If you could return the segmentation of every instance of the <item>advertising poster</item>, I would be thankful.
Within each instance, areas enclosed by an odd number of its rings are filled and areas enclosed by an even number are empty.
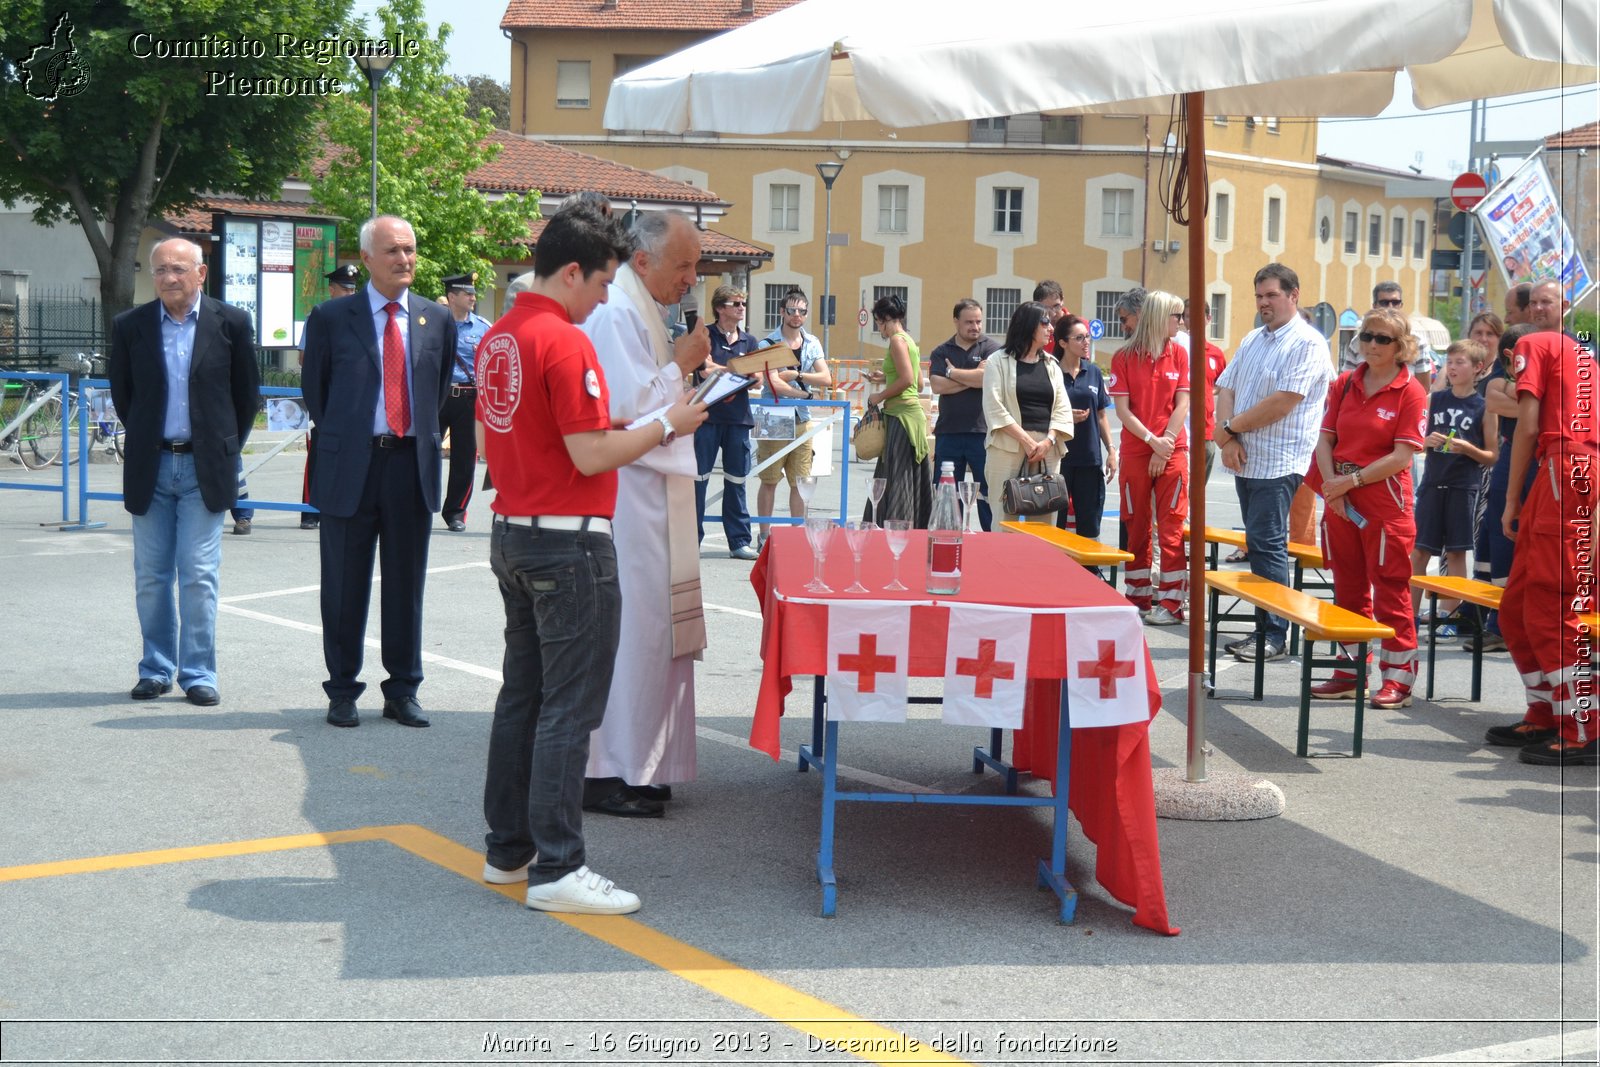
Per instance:
[[[256,222],[242,219],[226,219],[223,224],[222,274],[221,299],[225,302],[246,311],[259,336],[258,296],[259,292],[259,230]]]
[[[1595,286],[1561,211],[1561,207],[1542,157],[1534,155],[1491,191],[1473,210],[1508,284],[1560,279],[1568,300],[1574,305]]]
[[[260,225],[260,260],[261,272],[258,344],[265,349],[292,347],[296,339],[294,326],[295,304],[295,225],[292,221],[279,219],[263,219]]]
[[[299,221],[295,226],[295,268],[294,335],[298,337],[311,308],[328,298],[326,274],[338,266],[337,255],[337,226],[333,223]]]

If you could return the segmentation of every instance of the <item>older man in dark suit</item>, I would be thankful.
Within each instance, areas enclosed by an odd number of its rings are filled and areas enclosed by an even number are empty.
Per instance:
[[[215,636],[223,515],[236,501],[239,456],[260,404],[253,327],[246,312],[200,294],[207,273],[200,247],[184,238],[160,241],[152,251],[151,264],[158,299],[117,316],[113,324],[109,376],[113,402],[125,428],[124,507],[132,514],[136,599],[143,649],[132,699],[151,700],[170,691],[175,680],[193,705],[218,705]]]
[[[362,292],[316,306],[305,321],[302,389],[317,430],[311,500],[320,514],[321,604],[330,725],[358,726],[356,701],[366,686],[360,681],[375,554],[382,565],[381,616],[384,716],[412,728],[430,725],[415,696],[422,680],[421,645],[422,600],[432,514],[440,510],[441,446],[440,413],[448,388],[457,333],[448,310],[409,291],[418,257],[411,224],[395,216],[378,216],[363,225],[360,235],[361,256],[371,282]]]

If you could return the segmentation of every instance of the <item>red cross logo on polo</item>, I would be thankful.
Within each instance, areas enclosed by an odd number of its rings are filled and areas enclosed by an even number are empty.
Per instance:
[[[941,713],[946,724],[1019,729],[1025,700],[1033,616],[1030,612],[961,605],[950,606],[945,658],[945,691]]]
[[[831,603],[828,608],[827,664],[828,716],[843,721],[905,721],[908,697],[910,605]]]
[[[488,338],[478,356],[478,404],[480,416],[486,428],[495,432],[509,432],[513,415],[519,406],[522,389],[522,368],[519,349],[515,338],[507,333]]]
[[[1098,644],[1098,659],[1079,661],[1079,678],[1097,678],[1099,683],[1099,696],[1103,699],[1114,699],[1117,695],[1117,680],[1121,678],[1132,678],[1135,674],[1135,663],[1131,660],[1119,660],[1116,655],[1116,642],[1112,640],[1100,640]]]
[[[892,656],[882,656],[877,653],[877,635],[863,634],[859,637],[859,651],[855,654],[842,655],[837,658],[839,671],[857,674],[857,690],[862,693],[872,693],[876,691],[876,678],[878,674],[893,672],[896,665],[896,658]]]
[[[992,698],[995,679],[1012,679],[1015,675],[1015,664],[996,661],[996,641],[987,639],[978,641],[978,653],[976,658],[958,658],[956,674],[974,677],[974,695],[980,698]]]

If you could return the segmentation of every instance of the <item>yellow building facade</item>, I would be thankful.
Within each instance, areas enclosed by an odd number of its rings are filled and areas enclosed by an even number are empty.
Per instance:
[[[1162,203],[1179,163],[1167,150],[1168,118],[1031,115],[894,130],[872,122],[836,123],[810,133],[765,137],[606,131],[601,123],[611,78],[786,3],[763,0],[745,14],[705,13],[683,4],[679,27],[640,31],[626,21],[639,13],[625,0],[602,7],[512,2],[501,25],[512,34],[512,129],[712,190],[731,205],[718,228],[773,251],[771,263],[750,277],[750,328],[759,333],[775,325],[784,289],[798,284],[821,312],[828,194],[815,166],[827,160],[844,164],[832,190],[832,286],[838,309],[829,344],[836,359],[881,354],[881,341],[857,324],[859,311],[890,290],[906,298],[910,328],[926,351],[949,336],[954,302],[971,296],[985,306],[989,331],[1002,334],[1011,311],[1045,277],[1060,281],[1073,312],[1105,321],[1109,333],[1097,350],[1108,356],[1119,330],[1109,311],[1121,293],[1135,286],[1187,292],[1187,229],[1174,223]],[[1206,132],[1210,190],[1206,226],[1206,290],[1213,309],[1212,338],[1229,352],[1254,324],[1253,274],[1276,260],[1295,268],[1302,282],[1301,307],[1331,304],[1329,318],[1366,311],[1376,281],[1399,280],[1412,310],[1425,310],[1434,222],[1432,198],[1389,198],[1386,185],[1411,176],[1315,156],[1315,122],[1264,117],[1208,118]],[[652,18],[670,21],[677,4],[656,4]]]

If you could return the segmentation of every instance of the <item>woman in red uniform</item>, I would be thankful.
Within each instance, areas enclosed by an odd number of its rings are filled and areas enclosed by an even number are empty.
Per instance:
[[[1428,398],[1409,368],[1419,351],[1405,315],[1384,307],[1368,312],[1357,336],[1365,364],[1343,374],[1330,386],[1326,411],[1312,471],[1326,502],[1323,532],[1325,551],[1332,567],[1337,604],[1392,627],[1396,635],[1378,646],[1382,685],[1369,701],[1375,708],[1409,707],[1415,675],[1416,628],[1409,591],[1410,557],[1416,535],[1411,470],[1413,457],[1423,448],[1427,427]],[[1312,687],[1312,694],[1323,699],[1354,697],[1357,677],[1353,668],[1336,670],[1331,680]]]
[[[1172,294],[1154,290],[1147,294],[1131,339],[1114,354],[1107,386],[1123,428],[1121,465],[1122,519],[1127,529],[1127,550],[1135,554],[1125,573],[1125,594],[1152,625],[1172,625],[1183,621],[1188,560],[1181,528],[1188,511],[1188,445],[1185,428],[1190,403],[1188,354],[1173,340],[1182,324],[1182,300]],[[1160,568],[1152,610],[1151,537],[1152,507],[1160,545]]]

